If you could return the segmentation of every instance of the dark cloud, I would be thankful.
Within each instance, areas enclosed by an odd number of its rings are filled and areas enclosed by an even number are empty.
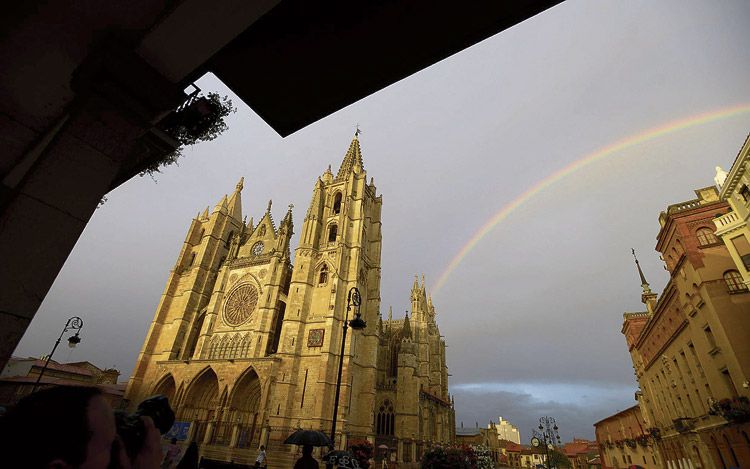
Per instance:
[[[619,389],[623,396],[618,398],[615,393],[609,392],[605,396],[580,394],[575,402],[535,397],[531,393],[496,390],[487,392],[480,390],[468,390],[458,388],[454,393],[457,412],[457,425],[472,426],[476,424],[486,427],[490,420],[497,421],[497,417],[501,416],[519,429],[523,444],[527,444],[538,424],[540,417],[547,416],[555,418],[562,441],[570,441],[573,437],[595,439],[593,423],[635,404],[632,393],[625,388]]]

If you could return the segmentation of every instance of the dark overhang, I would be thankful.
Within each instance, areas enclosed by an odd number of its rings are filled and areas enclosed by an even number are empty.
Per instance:
[[[562,1],[518,0],[496,0],[453,2],[419,0],[343,1],[285,0],[262,17],[214,56],[201,72],[212,71],[247,104],[281,135],[285,136],[362,98],[528,18]]]

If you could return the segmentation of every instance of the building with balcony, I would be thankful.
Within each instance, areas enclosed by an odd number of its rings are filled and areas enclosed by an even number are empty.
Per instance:
[[[664,260],[669,279],[660,296],[653,292],[636,260],[642,288],[641,299],[647,311],[625,313],[622,332],[625,336],[640,389],[636,395],[643,413],[641,424],[655,440],[664,467],[671,469],[688,467],[715,468],[750,467],[750,388],[750,294],[726,245],[714,235],[714,220],[731,213],[729,204],[720,198],[718,189],[712,186],[696,190],[697,198],[670,206],[660,214],[656,249]]]
[[[730,212],[714,219],[715,229],[715,236],[723,241],[736,266],[737,271],[745,286],[750,286],[750,229],[747,224],[750,217],[750,171],[750,135],[748,135],[728,173],[717,167],[716,183],[720,188],[720,198],[728,203],[731,208]]]
[[[635,465],[641,466],[645,469],[658,469],[663,467],[654,435],[650,434],[638,404],[609,416],[594,424],[602,469],[625,468]],[[566,445],[566,455],[570,460],[573,456]]]

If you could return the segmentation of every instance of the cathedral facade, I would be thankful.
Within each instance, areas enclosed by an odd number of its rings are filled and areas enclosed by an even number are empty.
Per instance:
[[[435,309],[423,283],[415,279],[411,292],[411,310],[402,318],[381,319],[381,198],[372,179],[368,184],[359,142],[355,136],[335,177],[330,168],[317,178],[295,252],[295,266],[291,264],[292,205],[277,226],[271,214],[271,204],[257,223],[242,217],[241,195],[243,180],[209,212],[207,208],[192,221],[175,266],[171,272],[125,394],[132,406],[154,393],[168,395],[187,439],[199,443],[202,455],[214,459],[250,463],[260,443],[269,447],[269,467],[287,467],[291,448],[281,443],[295,428],[316,429],[330,434],[345,317],[359,313],[368,326],[362,330],[349,330],[345,343],[337,428],[336,447],[346,447],[351,438],[367,439],[400,462],[416,462],[428,446],[453,441],[455,434],[454,405],[448,391],[445,343],[438,330]],[[354,287],[360,292],[361,306],[348,308],[347,297]]]

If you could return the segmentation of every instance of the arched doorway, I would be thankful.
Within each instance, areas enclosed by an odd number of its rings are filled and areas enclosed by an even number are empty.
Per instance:
[[[174,379],[171,374],[168,374],[162,378],[154,388],[152,395],[163,395],[167,397],[171,406],[174,408],[176,403],[175,398],[176,385]]]
[[[240,448],[250,448],[255,447],[259,444],[260,432],[260,404],[262,391],[259,377],[251,367],[243,374],[237,382],[231,394],[229,408],[228,422],[230,422],[237,427],[237,437],[236,446]]]
[[[189,387],[184,400],[184,404],[178,413],[178,419],[184,421],[192,421],[195,428],[193,431],[193,440],[200,444],[204,440],[209,422],[213,422],[215,418],[215,414],[218,403],[218,395],[219,389],[217,376],[211,368],[208,368],[193,381]]]

